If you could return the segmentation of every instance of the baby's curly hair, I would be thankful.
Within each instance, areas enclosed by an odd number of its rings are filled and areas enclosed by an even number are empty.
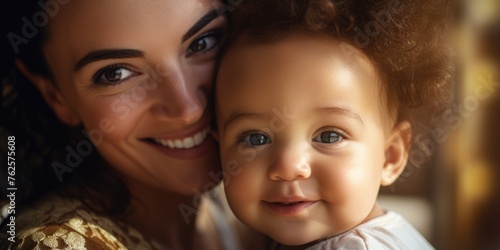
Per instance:
[[[451,8],[449,0],[320,0],[241,0],[229,16],[231,25],[228,46],[236,41],[247,43],[264,43],[278,40],[292,33],[301,32],[314,36],[327,36],[350,44],[361,50],[374,64],[378,70],[388,96],[389,105],[397,110],[398,119],[405,115],[409,109],[427,104],[441,105],[449,101],[452,96],[451,78],[452,76],[451,51],[448,47],[446,40],[447,25],[451,16]]]

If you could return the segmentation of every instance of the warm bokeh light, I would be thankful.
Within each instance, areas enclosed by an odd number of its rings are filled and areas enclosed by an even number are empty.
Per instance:
[[[495,0],[482,0],[480,1],[461,1],[461,12],[454,31],[456,35],[454,41],[457,51],[457,73],[456,82],[457,86],[456,101],[469,108],[470,114],[463,118],[463,123],[456,135],[456,143],[447,145],[454,153],[447,157],[454,179],[452,187],[454,194],[452,199],[450,233],[444,246],[451,249],[500,249],[500,228],[498,184],[500,162],[496,153],[490,154],[498,149],[498,141],[500,133],[498,129],[498,121],[500,94],[500,82],[498,77],[499,61],[498,54],[500,14],[500,2]]]

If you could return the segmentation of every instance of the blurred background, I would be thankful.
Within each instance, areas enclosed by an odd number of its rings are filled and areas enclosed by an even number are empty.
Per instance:
[[[382,190],[379,201],[386,207],[401,213],[438,249],[500,249],[500,57],[500,0],[454,0],[456,21],[450,29],[450,42],[456,51],[456,72],[454,76],[455,92],[451,105],[437,116],[431,118],[431,126],[417,128],[418,132],[414,135],[415,142],[410,154],[409,165],[396,184]]]

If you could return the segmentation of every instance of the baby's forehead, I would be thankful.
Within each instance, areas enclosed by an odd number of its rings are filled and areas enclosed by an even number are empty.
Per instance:
[[[371,71],[375,70],[375,75],[379,76],[376,64],[362,51],[356,47],[346,42],[342,41],[335,41],[335,44],[331,44],[340,52],[339,54],[345,59],[344,62],[349,65],[349,68],[354,72],[358,72]],[[380,81],[377,83],[381,83]]]
[[[270,98],[275,100],[272,105],[281,105],[301,99],[320,103],[320,99],[338,98],[339,103],[348,99],[363,96],[359,100],[374,107],[381,107],[376,113],[388,111],[387,96],[382,86],[382,81],[373,63],[361,50],[345,42],[329,38],[300,35],[295,35],[268,42],[253,42],[243,41],[234,43],[222,59],[217,84],[217,103],[222,104],[224,110],[228,109],[226,102],[233,102],[238,105],[257,96],[263,100]],[[308,95],[318,97],[310,99],[302,99],[303,95]],[[284,95],[293,96],[297,99],[289,98],[279,99]],[[261,105],[255,103],[248,107]],[[343,93],[340,99],[337,93]],[[225,97],[232,100],[224,101]],[[351,92],[343,91],[349,88]],[[323,102],[327,107],[329,102]]]
[[[275,67],[279,63],[284,63],[289,67],[297,66],[297,70],[307,70],[310,64],[314,64],[318,62],[325,64],[329,64],[334,61],[336,67],[341,67],[355,74],[362,75],[371,75],[377,77],[377,84],[383,84],[379,72],[376,65],[362,50],[347,42],[324,35],[297,32],[287,35],[274,40],[264,41],[249,39],[244,35],[230,45],[222,57],[221,66],[219,72],[236,70],[245,72],[252,69],[239,67],[239,65],[247,67],[246,61],[251,60],[263,60],[276,62]],[[295,63],[288,61],[295,60]]]

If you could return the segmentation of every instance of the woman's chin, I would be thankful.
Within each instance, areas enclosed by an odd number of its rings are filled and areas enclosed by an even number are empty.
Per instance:
[[[223,178],[227,178],[227,174],[223,172],[220,168],[220,164],[217,163],[212,166],[208,166],[202,171],[199,169],[186,174],[184,179],[179,178],[177,183],[181,190],[178,191],[184,195],[190,196],[197,195],[207,192],[211,190],[221,183]]]

